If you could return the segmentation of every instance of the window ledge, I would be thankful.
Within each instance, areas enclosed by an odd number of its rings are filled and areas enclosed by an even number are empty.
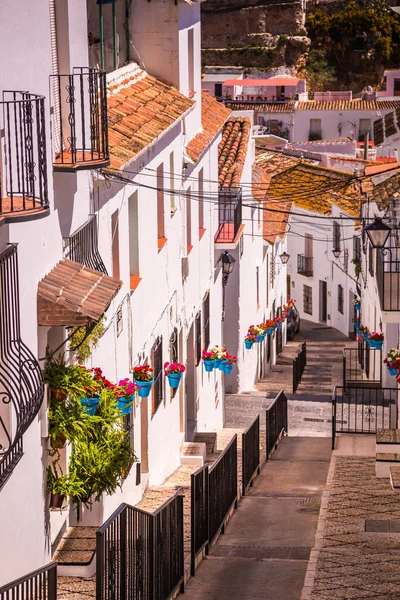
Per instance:
[[[158,240],[158,249],[159,251],[164,247],[167,242],[167,238],[163,237],[159,237]]]
[[[142,279],[141,277],[137,276],[130,276],[130,290],[133,291],[137,288]]]
[[[204,235],[204,234],[206,231],[206,229],[204,228],[199,228],[199,240],[201,240]]]

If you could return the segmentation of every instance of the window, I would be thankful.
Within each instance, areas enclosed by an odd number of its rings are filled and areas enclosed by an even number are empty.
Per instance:
[[[309,139],[310,141],[323,139],[322,138],[321,121],[321,119],[310,119],[310,124]]]
[[[170,191],[170,210],[172,214],[176,211],[175,198],[175,190],[174,169],[174,152],[170,153],[169,167]]]
[[[396,78],[394,80],[394,96],[400,96],[400,79]]]
[[[188,77],[189,95],[190,97],[194,96],[194,37],[194,32],[193,28],[188,30]]]
[[[259,276],[259,268],[257,265],[256,270],[256,298],[257,310],[260,306],[260,295]]]
[[[275,280],[275,253],[273,249],[271,257],[271,270],[270,268],[271,276],[271,284],[272,288],[274,288]]]
[[[139,237],[138,214],[138,192],[136,192],[131,196],[129,197],[128,204],[129,234],[129,252],[130,274],[130,289],[133,290],[137,287],[140,279],[139,258]]]
[[[198,186],[199,192],[198,197],[198,216],[199,238],[201,238],[205,230],[204,227],[204,178],[203,169],[199,170],[198,182]]]
[[[154,376],[154,382],[152,392],[152,415],[156,412],[163,400],[163,387],[164,377],[163,368],[162,345],[162,336],[159,336],[153,346],[151,354],[152,356],[152,366],[154,370],[153,374]]]
[[[157,174],[156,178],[157,184],[157,228],[158,240],[163,240],[165,237],[164,210],[164,167],[162,163],[157,169]],[[158,246],[160,249],[160,242]]]
[[[190,187],[186,192],[186,224],[187,254],[189,254],[193,246],[192,247],[191,225],[191,194]]]
[[[371,244],[369,244],[369,254],[368,256],[369,272],[372,278],[373,276],[374,278],[374,257],[373,248]]]
[[[310,234],[305,234],[305,257],[310,258],[314,257],[313,256],[313,236]]]
[[[369,119],[360,119],[359,122],[359,130],[358,141],[364,141],[364,136],[367,132],[370,136],[371,130],[371,120]]]
[[[342,315],[344,312],[344,304],[343,287],[340,285],[338,285],[338,310]]]
[[[333,224],[333,249],[337,249],[340,250],[341,248],[341,242],[340,227],[339,223],[335,222]]]
[[[353,261],[356,262],[361,262],[361,238],[358,236],[353,236]]]
[[[306,314],[308,314],[312,315],[312,290],[311,286],[303,285],[303,309]]]
[[[222,83],[216,83],[214,89],[215,97],[220,98],[222,97]]]
[[[170,362],[172,363],[177,361],[178,359],[178,331],[175,327],[170,337],[169,349],[170,353]]]
[[[111,220],[112,248],[112,276],[118,279],[120,278],[120,273],[119,250],[119,223],[118,210],[112,214]]]
[[[202,340],[201,317],[201,311],[198,311],[198,312],[195,318],[195,366],[199,366],[201,359],[202,348],[201,347]]]
[[[269,300],[269,287],[270,283],[269,278],[269,256],[267,253],[266,260],[266,306],[268,306]]]
[[[209,346],[210,340],[210,294],[211,293],[207,292],[203,300],[202,310],[203,314],[203,348],[207,350]]]

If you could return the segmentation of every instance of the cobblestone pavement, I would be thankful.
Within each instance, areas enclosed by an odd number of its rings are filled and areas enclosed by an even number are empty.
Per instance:
[[[335,456],[334,473],[324,520],[323,533],[314,574],[308,572],[306,577],[314,578],[311,595],[305,594],[301,598],[309,597],[313,600],[400,600],[400,495],[394,493],[389,484],[389,479],[377,479],[375,475],[375,461],[373,457],[357,456]],[[389,528],[396,531],[389,534]]]

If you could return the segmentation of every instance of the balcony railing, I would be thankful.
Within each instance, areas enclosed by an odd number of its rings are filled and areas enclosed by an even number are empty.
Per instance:
[[[98,247],[98,235],[96,215],[92,215],[83,225],[70,236],[64,239],[64,257],[79,263],[108,275],[107,270],[100,255]]]
[[[110,164],[108,142],[106,72],[92,68],[79,68],[74,69],[73,74],[52,76],[53,82],[53,135],[55,148],[54,171],[72,171],[105,167]]]
[[[237,235],[242,224],[242,188],[223,188],[219,193],[218,205],[219,225],[217,233],[215,237],[215,242],[225,242],[230,243],[234,242]]]
[[[298,254],[297,259],[297,273],[306,276],[313,276],[313,258]]]
[[[400,311],[400,248],[385,248],[380,251],[376,251],[376,276],[379,296],[382,311]]]
[[[0,254],[0,490],[7,480],[23,455],[23,435],[35,418],[43,401],[44,393],[44,386],[40,368],[34,356],[21,340],[20,329],[19,292],[17,252],[17,246],[13,245]]]
[[[0,116],[2,161],[0,165],[1,180],[0,187],[0,219],[6,217],[20,217],[37,214],[38,216],[48,209],[48,194],[46,152],[44,97],[27,92],[11,91],[5,91],[2,95]]]

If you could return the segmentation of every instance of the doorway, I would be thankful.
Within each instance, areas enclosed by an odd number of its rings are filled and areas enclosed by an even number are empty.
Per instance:
[[[324,323],[326,323],[327,319],[327,282],[325,281],[320,280],[319,283],[319,320]]]
[[[186,429],[185,433],[186,441],[192,441],[197,427],[197,382],[195,361],[194,326],[192,323],[187,339],[187,347],[186,351],[187,359],[185,385],[186,407]]]

